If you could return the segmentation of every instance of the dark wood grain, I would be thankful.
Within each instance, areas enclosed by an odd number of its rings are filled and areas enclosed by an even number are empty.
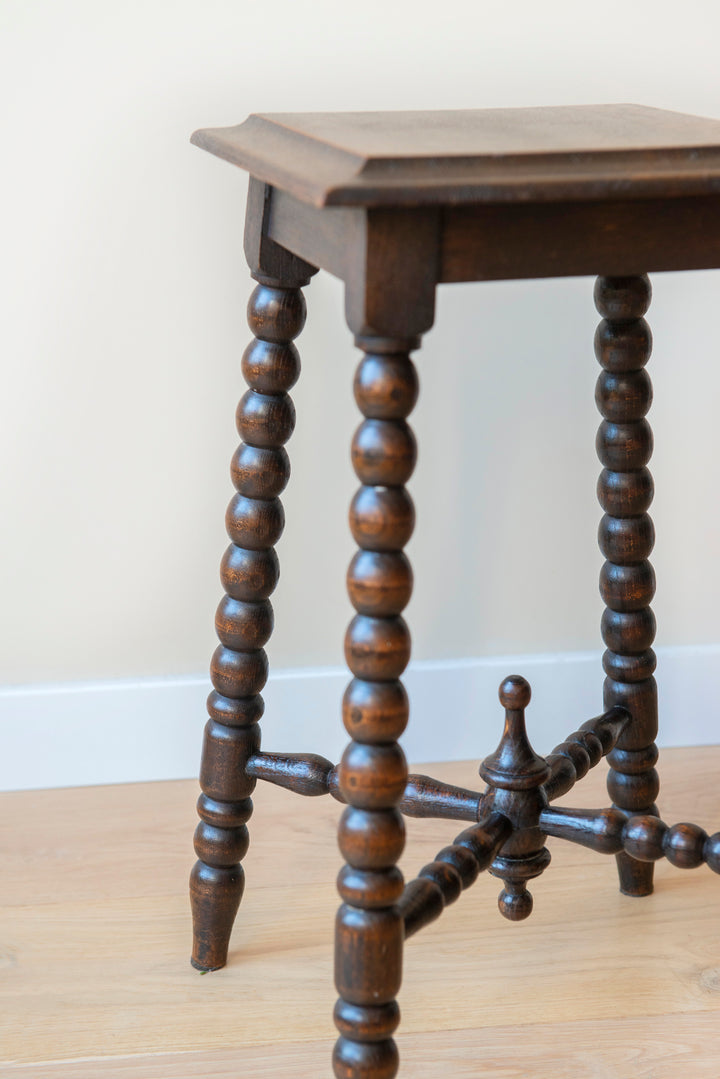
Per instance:
[[[317,797],[333,792],[337,782],[336,769],[332,762],[317,754],[301,753],[284,754],[261,752],[250,757],[246,765],[246,773],[253,778],[267,781],[304,796]]]
[[[439,817],[460,820],[478,820],[481,811],[482,799],[481,793],[443,783],[429,776],[413,774],[408,777],[408,782],[399,808],[406,815],[416,817]]]
[[[544,784],[544,791],[549,802],[566,793],[593,767],[614,748],[622,732],[631,721],[631,715],[626,708],[616,705],[600,716],[587,721],[554,749],[547,759],[551,774]]]
[[[352,462],[361,485],[350,511],[351,528],[359,549],[348,570],[348,593],[357,612],[346,633],[345,657],[353,677],[344,695],[343,718],[351,739],[338,770],[341,794],[348,805],[339,825],[339,847],[347,862],[337,881],[342,902],[336,921],[335,981],[340,997],[335,1016],[340,1035],[332,1059],[337,1079],[392,1078],[398,1069],[398,1054],[392,1035],[398,1019],[376,1026],[377,1006],[393,1011],[402,976],[403,919],[396,905],[405,884],[396,863],[404,844],[404,824],[399,809],[409,777],[404,755],[397,741],[408,720],[408,701],[400,678],[410,658],[410,634],[402,615],[412,592],[412,575],[402,549],[412,533],[415,511],[404,486],[415,464],[415,441],[406,420],[417,399],[417,377],[406,340],[389,338],[387,326],[395,324],[394,317],[377,324],[375,335],[357,341],[364,353],[355,376],[354,393],[363,418],[353,441]]]
[[[264,281],[255,288],[248,307],[248,319],[254,338],[243,355],[242,369],[249,388],[237,408],[237,429],[243,441],[232,462],[232,477],[236,492],[225,517],[231,544],[222,560],[221,575],[225,593],[216,613],[216,629],[220,642],[211,664],[213,691],[208,700],[209,721],[206,727],[200,775],[199,824],[194,838],[198,861],[190,874],[193,921],[193,965],[200,970],[213,970],[225,965],[231,930],[244,888],[244,872],[240,863],[249,846],[246,823],[252,812],[251,794],[256,780],[245,770],[248,761],[260,746],[258,721],[264,711],[261,691],[267,678],[267,660],[264,648],[273,629],[273,613],[269,597],[277,583],[279,568],[273,547],[282,533],[284,518],[279,496],[289,480],[289,460],[283,445],[292,434],[296,414],[288,393],[300,373],[299,357],[293,341],[305,324],[305,303],[298,284],[307,280],[306,267],[287,254],[256,246],[256,273]],[[262,272],[277,265],[290,276],[291,284]],[[245,235],[252,249],[252,226]]]
[[[538,876],[549,866],[550,855],[544,844],[544,836],[538,826],[540,811],[548,806],[544,786],[550,776],[550,768],[546,761],[535,753],[527,736],[524,712],[530,701],[532,691],[523,676],[513,675],[503,681],[499,690],[500,701],[505,711],[505,722],[502,736],[496,751],[484,760],[480,767],[480,775],[489,784],[483,799],[483,813],[499,813],[509,821],[513,830],[498,856],[492,862],[489,872],[503,880],[504,886],[498,900],[500,912],[511,921],[522,921],[532,913],[533,899],[526,882]]]
[[[628,197],[611,201],[597,200],[446,207],[440,216],[434,208],[397,208],[393,215],[414,224],[419,236],[438,234],[420,264],[413,263],[414,270],[429,273],[433,265],[437,283],[583,275],[595,275],[600,266],[606,274],[622,275],[720,267],[720,195],[667,198]],[[360,208],[317,208],[281,190],[273,190],[268,219],[269,236],[347,282],[367,250],[367,240],[372,234],[373,211]]]
[[[322,756],[309,753],[271,753],[263,751],[253,754],[245,764],[246,774],[253,779],[261,779],[301,795],[315,797],[329,794],[345,805],[346,799],[340,786],[339,768]],[[438,818],[473,821],[478,820],[482,797],[478,792],[444,783],[425,775],[413,774],[408,776],[398,809],[405,815],[421,818]]]
[[[600,267],[605,274],[621,275],[720,267],[720,197],[716,195],[669,198],[659,197],[638,198],[632,188],[626,197],[609,200],[534,202],[518,205],[498,204],[449,208],[444,214],[439,275],[440,282],[451,282],[596,275]]]
[[[623,831],[627,822],[627,815],[615,807],[601,810],[587,810],[562,807],[544,809],[540,815],[540,825],[546,835],[576,843],[600,853],[617,854],[623,850]]]
[[[660,784],[654,766],[657,760],[657,689],[653,673],[657,661],[652,646],[655,634],[655,618],[650,606],[655,590],[655,575],[649,559],[654,543],[654,527],[648,512],[653,496],[653,482],[647,466],[653,450],[652,432],[646,417],[652,402],[652,387],[645,366],[651,354],[652,336],[644,317],[651,300],[651,284],[646,276],[598,277],[595,288],[596,308],[603,317],[595,336],[595,352],[602,369],[596,385],[596,402],[603,419],[595,442],[603,470],[598,483],[598,498],[605,513],[599,529],[600,548],[606,560],[600,574],[600,591],[606,607],[602,620],[602,635],[607,649],[602,660],[605,669],[604,700],[606,709],[618,704],[629,710],[633,720],[624,730],[609,757],[608,791],[616,806],[632,813],[652,813]],[[627,895],[647,895],[653,890],[652,866],[632,859],[623,851],[617,856],[621,890]]]
[[[709,836],[696,824],[665,825],[655,814],[657,709],[653,639],[652,501],[649,356],[652,338],[644,316],[651,297],[647,272],[720,267],[720,122],[629,105],[416,113],[259,115],[234,128],[202,130],[192,141],[251,172],[244,249],[258,286],[249,313],[255,338],[242,360],[249,389],[236,414],[242,443],[231,464],[237,493],[226,516],[231,545],[221,566],[225,593],[216,616],[218,638],[202,767],[196,866],[191,879],[195,932],[194,964],[204,970],[222,965],[241,892],[253,786],[258,777],[304,795],[330,794],[347,804],[338,832],[345,864],[337,881],[342,902],[336,925],[335,1079],[393,1079],[399,1067],[395,1041],[404,939],[437,917],[486,868],[504,881],[499,910],[514,922],[529,916],[533,905],[526,883],[548,867],[547,834],[617,856],[622,891],[643,896],[652,890],[652,864],[662,856],[683,869],[706,863],[720,873],[720,833]],[[524,724],[531,688],[520,675],[507,679],[499,689],[506,723],[498,749],[483,762],[484,795],[409,773],[398,741],[408,721],[409,703],[401,678],[410,657],[410,633],[402,614],[412,595],[413,573],[403,549],[413,534],[416,511],[407,489],[418,451],[408,420],[419,391],[411,354],[433,322],[439,283],[600,273],[594,298],[602,318],[594,343],[602,371],[598,380],[601,527],[605,714],[580,725],[545,761],[533,751]],[[318,266],[344,281],[346,321],[363,354],[353,388],[363,418],[352,442],[351,459],[361,485],[350,506],[350,527],[358,548],[347,573],[347,591],[356,613],[346,634],[345,655],[353,677],[343,698],[343,720],[351,741],[338,767],[319,755],[261,752],[258,729],[267,664],[264,647],[272,629],[271,595],[279,574],[274,548],[285,523],[280,498],[290,472],[284,445],[292,433],[295,414],[289,394],[299,369],[293,341],[305,318],[301,290]],[[398,864],[405,838],[402,814],[483,820],[464,832],[405,886]],[[612,807],[599,811],[550,808],[549,801],[568,790],[607,754]]]
[[[562,808],[546,808],[540,815],[540,824],[547,835],[575,843],[604,854],[618,854],[622,852],[634,861],[647,864],[666,858],[676,868],[693,869],[707,863],[715,873],[720,873],[720,832],[709,836],[705,830],[696,824],[684,822],[669,826],[654,815],[630,815],[614,807],[601,810]]]
[[[439,917],[445,907],[456,900],[463,889],[467,888],[489,867],[512,832],[512,825],[506,816],[492,813],[459,835],[452,844],[442,849],[433,861],[421,869],[417,878],[407,884],[398,904],[404,923],[404,931],[406,939]]]

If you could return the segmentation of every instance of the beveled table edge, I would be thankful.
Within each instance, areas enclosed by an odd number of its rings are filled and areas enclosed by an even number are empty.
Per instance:
[[[364,153],[292,128],[287,124],[294,114],[252,114],[244,123],[230,127],[201,129],[192,134],[192,143],[242,168],[264,182],[315,206],[377,207],[450,206],[502,203],[535,203],[663,197],[693,197],[720,193],[720,123],[717,143],[645,146],[607,149],[534,151],[492,154],[416,154]],[[638,106],[606,106],[651,114],[663,112]],[[699,117],[687,117],[699,125],[716,123]]]

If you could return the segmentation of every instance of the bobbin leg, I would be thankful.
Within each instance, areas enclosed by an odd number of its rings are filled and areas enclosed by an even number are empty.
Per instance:
[[[299,286],[307,282],[311,268],[268,242],[263,234],[267,193],[261,185],[251,182],[245,243],[248,260],[258,283],[248,305],[248,322],[255,337],[242,356],[242,371],[249,388],[237,408],[237,429],[243,441],[232,460],[232,479],[237,492],[227,509],[226,524],[231,543],[221,563],[221,579],[226,593],[216,612],[216,628],[220,643],[213,656],[211,674],[214,689],[208,699],[208,714],[200,774],[199,823],[194,837],[198,860],[191,873],[190,888],[194,927],[192,965],[201,970],[217,969],[225,964],[231,930],[244,888],[244,873],[240,863],[248,848],[247,822],[252,812],[251,794],[257,781],[246,774],[247,759],[260,748],[258,721],[263,711],[261,692],[267,677],[267,658],[263,647],[272,633],[273,613],[269,597],[278,582],[279,569],[274,547],[284,528],[284,513],[279,497],[289,478],[289,459],[283,446],[292,434],[295,420],[294,407],[288,392],[299,376],[299,357],[293,342],[305,322],[305,302]]]
[[[267,677],[267,658],[263,647],[272,632],[273,614],[269,597],[278,581],[278,561],[273,547],[282,533],[285,518],[279,496],[289,479],[289,461],[283,446],[294,428],[294,408],[287,392],[299,375],[299,358],[292,341],[304,325],[305,305],[300,289],[284,287],[279,280],[267,279],[255,288],[248,309],[249,323],[256,337],[244,354],[242,366],[249,388],[237,409],[237,427],[243,441],[232,461],[232,476],[237,492],[228,509],[226,523],[231,542],[221,564],[221,577],[226,593],[217,610],[216,627],[220,643],[212,659],[211,674],[214,689],[208,700],[209,721],[206,727],[200,778],[202,793],[197,806],[201,821],[194,836],[198,859],[191,876],[194,929],[193,965],[200,969],[215,969],[225,964],[231,929],[243,891],[244,875],[240,862],[249,845],[246,824],[253,809],[250,797],[256,781],[245,774],[247,759],[260,748],[258,721],[263,711],[261,692]]]
[[[652,386],[645,368],[653,342],[644,315],[650,304],[651,288],[647,276],[599,277],[594,291],[597,310],[604,317],[596,332],[595,351],[603,370],[597,382],[596,401],[603,418],[597,437],[597,452],[604,467],[598,483],[598,496],[605,513],[599,531],[600,547],[607,560],[601,571],[600,590],[607,607],[602,618],[602,633],[607,649],[602,660],[607,677],[604,690],[605,708],[623,704],[633,717],[608,759],[611,766],[607,788],[616,806],[634,814],[654,813],[659,786],[655,764],[657,760],[657,691],[653,673],[657,662],[652,647],[656,622],[650,605],[655,589],[654,569],[648,560],[654,543],[654,527],[648,512],[653,496],[653,481],[647,466],[653,447],[652,433],[645,416],[652,402]],[[651,894],[653,887],[653,866],[622,853],[617,856],[621,892],[636,896]]]
[[[352,739],[344,754],[339,771],[340,788],[348,804],[339,827],[339,845],[347,863],[339,875],[338,886],[342,902],[336,922],[336,986],[340,995],[334,1018],[340,1034],[332,1060],[337,1079],[392,1079],[398,1068],[397,1051],[392,1036],[400,1018],[395,996],[400,986],[404,930],[402,915],[395,905],[403,891],[403,876],[395,864],[404,847],[405,827],[398,808],[408,779],[406,759],[396,740],[407,725],[408,701],[400,677],[410,657],[410,634],[401,614],[412,593],[412,571],[402,549],[410,538],[414,523],[414,506],[404,486],[414,467],[416,452],[414,436],[405,419],[415,404],[418,380],[408,351],[417,343],[403,340],[357,339],[365,353],[355,379],[355,398],[365,418],[354,438],[352,452],[354,468],[362,484],[353,501],[350,513],[351,531],[360,548],[350,564],[347,589],[357,614],[348,628],[345,647],[347,661],[353,676],[343,701],[344,724]]]

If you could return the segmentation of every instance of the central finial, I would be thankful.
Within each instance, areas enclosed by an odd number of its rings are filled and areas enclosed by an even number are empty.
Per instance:
[[[543,872],[550,860],[539,825],[540,813],[548,804],[541,786],[550,778],[551,769],[545,760],[534,752],[527,735],[524,712],[531,699],[531,686],[521,675],[511,675],[499,686],[499,699],[505,710],[505,725],[498,749],[480,765],[480,775],[489,785],[483,800],[483,808],[502,813],[513,824],[513,832],[490,868],[490,872],[505,881],[505,887],[499,898],[499,909],[504,916],[515,921],[527,918],[532,910],[533,901],[525,882]]]
[[[504,680],[499,688],[499,699],[505,710],[505,724],[502,737],[495,752],[484,760],[480,767],[480,775],[492,786],[517,791],[530,789],[539,786],[549,778],[550,769],[545,760],[536,754],[531,745],[526,730],[524,711],[531,699],[531,686],[521,675],[511,675]]]

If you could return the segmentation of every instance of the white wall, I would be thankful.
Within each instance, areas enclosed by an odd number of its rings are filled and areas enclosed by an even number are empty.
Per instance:
[[[188,145],[194,127],[238,122],[252,111],[470,107],[629,101],[720,117],[717,56],[720,10],[714,3],[607,2],[601,8],[560,0],[506,4],[365,1],[360,13],[335,2],[220,0],[99,4],[90,0],[3,0],[0,10],[0,100],[3,104],[2,297],[2,520],[0,681],[7,686],[199,676],[214,645],[212,626],[232,449],[249,284],[241,255],[245,176]],[[440,292],[436,325],[418,358],[424,393],[414,418],[422,453],[413,486],[420,526],[409,551],[417,569],[417,592],[408,611],[420,660],[576,651],[598,648],[596,477],[592,281],[574,280],[447,287]],[[720,521],[717,408],[720,375],[714,329],[720,274],[657,275],[650,318],[655,333],[654,404],[659,646],[691,648],[720,641],[713,605],[720,589],[717,549]],[[343,325],[341,285],[321,274],[308,290],[309,324],[300,342],[305,374],[295,394],[300,421],[290,447],[295,472],[285,501],[289,526],[279,548],[283,566],[270,659],[277,669],[337,666],[349,610],[342,583],[351,548],[344,512],[355,484],[345,450],[356,417],[350,390],[355,354]],[[17,690],[5,698],[4,727],[13,759]],[[42,714],[52,719],[54,696],[48,692]]]

